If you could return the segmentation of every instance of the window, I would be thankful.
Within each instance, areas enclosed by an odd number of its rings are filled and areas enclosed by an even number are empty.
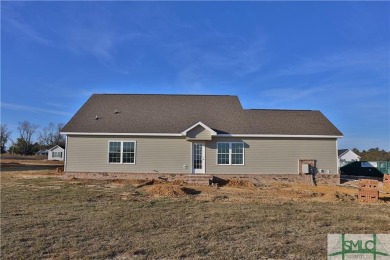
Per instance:
[[[62,158],[62,152],[53,152],[52,155],[52,157]]]
[[[230,158],[229,151],[229,143],[218,143],[218,164],[224,164],[229,165],[230,163],[230,161],[229,156]]]
[[[109,163],[121,163],[121,142],[109,142]]]
[[[120,163],[135,164],[135,142],[115,141],[110,141],[109,144],[109,163]]]
[[[123,142],[123,163],[134,163],[135,159],[135,151],[134,146],[135,148],[135,143],[133,142]]]
[[[217,143],[217,164],[220,165],[244,165],[244,144],[241,142],[233,143],[223,142],[219,142],[221,143]]]
[[[203,165],[202,164],[203,146],[202,144],[198,143],[194,143],[193,146],[193,168],[196,169],[202,169]]]
[[[244,164],[243,159],[243,150],[244,148],[243,143],[231,143],[231,152],[232,164],[235,165],[240,165]]]

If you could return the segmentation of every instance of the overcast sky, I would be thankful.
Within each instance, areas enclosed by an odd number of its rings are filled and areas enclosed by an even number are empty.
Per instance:
[[[56,123],[68,121],[92,93],[152,93],[193,94],[223,94],[238,95],[244,108],[308,109],[322,111],[345,135],[339,142],[339,148],[352,148],[367,149],[376,146],[390,151],[390,2],[153,2],[1,2],[1,122],[7,124],[15,134],[18,122],[26,120],[44,127],[51,121]]]

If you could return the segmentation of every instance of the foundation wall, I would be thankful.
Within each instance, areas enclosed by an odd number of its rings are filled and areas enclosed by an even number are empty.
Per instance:
[[[267,182],[283,182],[292,183],[311,184],[311,175],[285,174],[233,174],[199,175],[189,175],[186,173],[177,174],[177,173],[168,174],[150,173],[118,173],[78,172],[65,172],[64,178],[95,179],[103,179],[101,180],[116,179],[162,179],[170,181],[179,180],[183,180],[189,176],[194,177],[198,176],[201,177],[209,176],[211,178],[214,176],[225,180],[233,178],[238,178],[247,180],[251,180],[256,183]],[[340,184],[340,175],[336,174],[316,174],[316,180],[318,185],[333,185]]]

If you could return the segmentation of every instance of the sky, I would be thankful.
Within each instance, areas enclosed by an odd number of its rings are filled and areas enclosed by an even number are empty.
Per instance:
[[[375,146],[390,151],[390,2],[122,2],[7,2],[1,1],[1,123],[9,126],[16,138],[18,122],[26,120],[43,128],[50,123],[67,123],[92,93],[201,94],[238,95],[244,108],[320,110],[345,136],[339,140],[339,148],[369,149]]]

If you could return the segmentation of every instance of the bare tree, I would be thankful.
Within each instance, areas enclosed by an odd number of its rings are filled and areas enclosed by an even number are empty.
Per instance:
[[[9,151],[10,151],[12,155],[14,155],[15,149],[15,142],[11,139],[8,140],[11,141],[12,145],[9,147]]]
[[[55,124],[51,122],[50,122],[48,126],[43,128],[40,132],[39,135],[39,143],[44,146],[47,147],[51,146],[53,143],[55,128]]]
[[[48,126],[43,128],[40,132],[39,139],[39,143],[44,146],[48,147],[56,145],[63,145],[64,141],[64,137],[60,134],[61,128],[62,130],[63,124],[61,123],[57,124],[57,125],[52,122],[50,122]]]
[[[29,149],[31,148],[32,144],[32,139],[34,134],[38,127],[38,125],[32,124],[31,123],[27,121],[22,121],[24,122],[19,122],[18,130],[19,134],[19,137],[21,141],[20,147],[23,154],[26,155],[29,153]]]
[[[65,145],[65,139],[64,135],[62,135],[60,134],[61,130],[64,126],[64,124],[63,123],[59,123],[56,125],[56,129],[54,137],[55,144],[63,146]]]
[[[1,148],[0,146],[1,152],[1,153],[5,153],[6,151],[6,149],[5,149],[7,141],[11,140],[10,139],[10,136],[12,132],[13,131],[9,130],[7,125],[5,124],[1,124],[0,127],[0,142]]]

